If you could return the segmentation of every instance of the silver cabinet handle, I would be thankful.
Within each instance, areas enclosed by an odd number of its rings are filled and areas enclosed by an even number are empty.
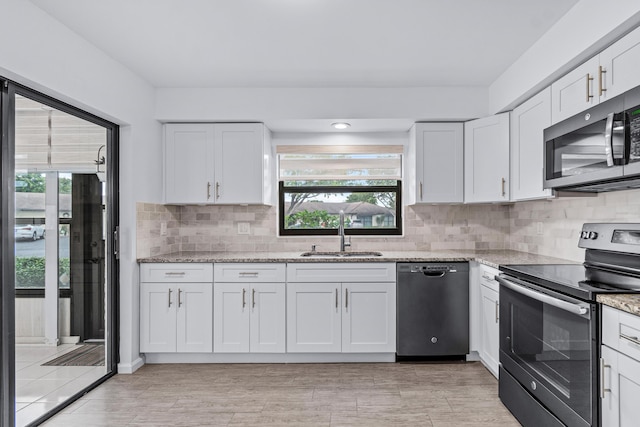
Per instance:
[[[419,190],[420,200],[424,199],[423,198],[423,183],[424,182],[420,181],[419,186]]]
[[[211,197],[211,183],[209,182],[207,182],[207,199],[208,201]]]
[[[348,288],[345,288],[345,309],[348,309]]]
[[[497,301],[495,301],[495,323],[499,323],[499,302]]]
[[[246,294],[246,290],[244,287],[242,290],[242,308],[244,309],[246,305],[245,294]]]
[[[182,293],[181,289],[179,287],[178,292],[178,307],[181,307],[182,305],[181,295]]]
[[[485,279],[492,281],[495,281],[495,275],[491,275],[487,273],[483,273],[482,277]]]
[[[255,288],[253,288],[252,291],[252,308],[255,308]]]
[[[165,276],[183,276],[187,273],[183,271],[181,272],[174,272],[168,271],[170,272],[165,272]]]
[[[335,308],[338,309],[338,290],[336,287],[335,294]]]
[[[501,194],[503,198],[506,194],[505,183],[506,185],[506,179],[503,177],[501,180]]]
[[[573,303],[556,298],[533,290],[505,279],[499,276],[496,276],[496,280],[503,286],[513,291],[521,294],[546,304],[548,304],[565,311],[590,318],[590,310],[588,304],[582,303]]]
[[[239,272],[239,276],[240,278],[249,277],[257,277],[259,276],[259,272]]]
[[[220,183],[218,182],[216,182],[215,194],[215,198],[218,199],[220,198]]]
[[[172,304],[171,296],[172,290],[170,287],[168,290],[168,307],[170,308]]]
[[[589,73],[587,73],[586,78],[586,102],[589,103],[591,98],[593,98],[593,95],[591,95],[591,81],[593,81],[593,77],[591,77]]]
[[[599,77],[599,96],[601,97],[606,90],[608,89],[604,88],[603,79],[603,74],[606,74],[607,71],[601,66],[599,66],[599,71],[598,69]]]
[[[640,345],[640,339],[637,337],[635,337],[620,333],[619,335],[621,339],[624,339],[631,342],[632,343],[638,345]]]
[[[600,358],[600,379],[601,383],[600,394],[601,399],[605,399],[605,393],[607,392],[611,392],[611,389],[605,388],[605,369],[612,367],[609,365],[605,364],[604,358]]]

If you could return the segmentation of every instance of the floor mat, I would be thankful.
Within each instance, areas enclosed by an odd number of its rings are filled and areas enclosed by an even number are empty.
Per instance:
[[[105,349],[103,344],[93,344],[89,345],[81,345],[80,347],[50,361],[41,365],[43,366],[103,366],[105,363]]]

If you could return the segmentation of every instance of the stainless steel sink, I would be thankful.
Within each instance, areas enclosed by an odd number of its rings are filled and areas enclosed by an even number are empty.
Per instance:
[[[311,251],[309,252],[305,252],[300,255],[303,257],[365,257],[377,257],[382,256],[382,253],[373,251],[346,251],[342,252],[338,251],[323,251],[325,252],[317,251]]]

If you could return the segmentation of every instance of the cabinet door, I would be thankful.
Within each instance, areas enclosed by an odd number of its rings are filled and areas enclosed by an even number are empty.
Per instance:
[[[551,197],[551,189],[543,190],[544,144],[543,130],[551,125],[551,88],[546,89],[513,110],[511,117],[511,136],[510,140],[511,152],[511,169],[510,173],[511,181],[511,199],[515,201],[521,200]]]
[[[210,283],[189,283],[177,285],[177,352],[213,352],[213,321],[212,317],[213,309],[213,285]]]
[[[172,285],[164,283],[140,283],[140,351],[144,353],[151,352],[176,352],[176,320],[177,296],[175,290]]]
[[[341,297],[341,285],[334,283],[287,283],[287,352],[294,352],[320,353],[325,352],[341,352],[341,309],[340,305]]]
[[[416,199],[417,203],[463,203],[463,146],[463,123],[418,123],[416,127],[416,154],[417,168]]]
[[[215,131],[216,150],[215,155],[215,202],[227,204],[234,203],[263,203],[263,192],[264,184],[263,180],[264,170],[263,166],[264,158],[263,147],[264,125],[255,123],[243,124],[215,124]]]
[[[249,285],[237,283],[214,283],[214,352],[229,352],[234,353],[249,352],[250,316]]]
[[[598,78],[597,73],[600,59],[596,56],[578,67],[553,83],[551,87],[552,89],[551,99],[552,105],[552,124],[557,123],[591,107],[599,102],[597,83]]]
[[[396,349],[395,319],[396,313],[395,283],[343,283],[342,288],[343,299],[342,304],[342,351],[362,353],[371,352],[383,353],[388,352],[395,353]]]
[[[214,128],[212,124],[167,124],[164,128],[165,133],[164,160],[165,165],[164,176],[165,203],[213,203],[213,192],[212,194],[214,159]]]
[[[609,99],[635,87],[640,85],[640,75],[637,73],[640,68],[640,28],[638,28],[605,50],[600,55],[600,64],[604,72],[604,89],[606,89],[601,96],[601,101],[605,99]]]
[[[640,396],[640,361],[633,359],[606,346],[601,346],[603,368],[601,375],[602,387],[605,391],[601,402],[602,406],[602,426],[629,427],[637,425],[640,414],[640,409],[638,405],[638,396]]]
[[[250,351],[260,353],[285,353],[285,332],[286,328],[285,319],[285,312],[286,308],[285,299],[285,283],[261,283],[259,284],[253,284],[251,291],[250,342]]]
[[[499,353],[499,293],[483,285],[480,288],[480,293],[482,304],[481,335],[480,358],[483,363],[496,378],[498,377]]]
[[[472,121],[465,123],[464,148],[465,167],[464,188],[465,203],[509,201],[509,113],[501,114]]]

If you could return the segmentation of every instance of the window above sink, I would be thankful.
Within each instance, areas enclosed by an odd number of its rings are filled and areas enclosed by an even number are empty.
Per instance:
[[[345,235],[402,235],[401,200],[402,146],[278,146],[279,176],[279,235],[338,235],[339,211],[345,211]]]

